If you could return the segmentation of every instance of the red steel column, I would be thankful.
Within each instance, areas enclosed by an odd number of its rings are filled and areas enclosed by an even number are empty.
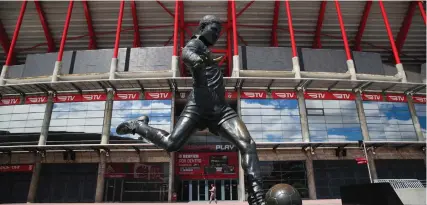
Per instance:
[[[175,0],[175,7],[174,22],[173,45],[173,49],[172,62],[171,69],[173,73],[173,77],[177,77],[177,73],[179,72],[179,68],[178,49],[178,38],[179,20],[179,7],[180,5],[179,0]]]
[[[115,43],[113,56],[111,62],[109,78],[111,80],[115,79],[115,73],[117,70],[118,57],[118,53],[120,41],[120,36],[122,24],[123,15],[124,11],[124,7],[125,1],[123,0],[121,0],[120,5],[120,7],[118,19],[116,31],[116,34]]]
[[[179,33],[180,39],[180,56],[182,56],[182,49],[185,45],[185,27],[184,10],[184,1],[180,1],[179,14],[180,18],[180,35]],[[182,60],[179,61],[181,61],[180,66],[180,72],[182,77],[186,77],[185,66]]]
[[[401,63],[399,55],[394,39],[392,31],[390,26],[385,8],[382,0],[379,0],[379,3],[385,26],[386,28],[389,39],[392,49],[393,54],[395,59],[397,71],[399,76],[400,77],[402,82],[407,82],[407,81],[403,66]]]
[[[56,82],[58,77],[59,71],[61,70],[62,64],[62,59],[65,45],[68,31],[69,26],[73,8],[73,0],[70,0],[69,3],[66,19],[64,25],[64,27],[60,44],[57,60],[55,63],[55,65],[52,77],[52,82]]]
[[[418,6],[420,10],[420,12],[425,24],[427,25],[426,18],[426,13],[424,9],[423,3],[422,1],[418,1]]]
[[[342,14],[340,7],[339,1],[337,0],[335,0],[335,5],[339,22],[343,40],[345,50],[347,59],[347,63],[348,71],[350,74],[351,80],[356,80],[356,74],[353,60],[352,59],[351,52],[349,46],[347,37],[346,33],[343,19]]]
[[[231,1],[228,1],[227,16],[227,24],[226,28],[227,36],[227,70],[228,77],[232,76],[233,65],[232,42],[232,31],[231,26],[232,28],[231,7]]]
[[[362,50],[361,45],[362,38],[367,22],[368,18],[372,5],[373,1],[369,1],[365,3],[365,6],[363,14],[359,24],[358,31],[355,38],[354,49],[354,50],[359,51],[361,51]]]
[[[270,46],[274,47],[278,47],[278,40],[277,31],[279,16],[280,5],[280,1],[279,0],[275,0],[273,19],[271,35],[271,39]]]
[[[294,31],[293,27],[291,10],[289,0],[285,0],[285,5],[287,14],[288,24],[291,41],[293,57],[292,59],[293,65],[293,71],[295,74],[295,78],[301,78],[299,62],[298,56],[295,39]]]
[[[240,62],[238,50],[238,48],[239,50],[237,36],[238,38],[237,30],[237,26],[236,9],[235,0],[231,0],[231,11],[232,23],[233,41],[233,67],[232,76],[234,77],[238,77],[239,75],[240,66]]]
[[[23,1],[21,7],[17,22],[15,28],[15,29],[12,40],[10,44],[9,49],[7,54],[7,58],[5,64],[2,69],[0,76],[0,85],[4,85],[4,78],[6,78],[7,71],[12,61],[13,57],[13,53],[16,42],[18,38],[20,29],[25,12],[26,9],[27,1]]]

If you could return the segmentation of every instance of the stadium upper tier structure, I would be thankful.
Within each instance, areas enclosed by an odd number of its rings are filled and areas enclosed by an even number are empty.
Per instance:
[[[0,1],[0,64],[2,68],[0,79],[0,203],[19,202],[104,202],[207,201],[209,184],[216,184],[218,200],[246,200],[245,180],[237,148],[228,141],[205,130],[196,131],[179,152],[167,153],[137,135],[118,135],[115,129],[120,122],[148,114],[151,126],[171,131],[185,105],[192,86],[191,74],[180,60],[181,49],[190,38],[202,16],[212,14],[222,19],[224,25],[219,42],[211,49],[214,57],[223,57],[219,65],[223,71],[227,100],[243,120],[257,145],[265,191],[277,183],[287,183],[296,188],[304,199],[340,199],[340,186],[389,180],[426,181],[425,153],[426,111],[426,25],[425,2],[419,1],[147,1]]]

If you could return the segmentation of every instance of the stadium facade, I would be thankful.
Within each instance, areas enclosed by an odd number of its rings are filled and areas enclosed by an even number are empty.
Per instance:
[[[0,88],[0,202],[90,202],[201,201],[208,200],[208,185],[215,183],[219,200],[246,200],[244,180],[237,148],[220,137],[203,130],[195,132],[179,152],[167,153],[135,135],[118,135],[114,130],[120,122],[147,114],[153,127],[171,130],[185,105],[192,81],[190,75],[179,60],[180,50],[203,15],[214,14],[224,20],[224,31],[218,46],[212,49],[215,56],[226,56],[220,63],[224,71],[227,100],[243,119],[257,145],[265,190],[278,183],[287,183],[297,188],[304,199],[321,199],[340,198],[340,185],[372,182],[378,179],[417,179],[425,182],[426,85],[425,76],[426,19],[424,2],[357,2],[221,1],[212,2],[152,1],[127,1],[37,2],[0,2],[0,41],[2,46]]]

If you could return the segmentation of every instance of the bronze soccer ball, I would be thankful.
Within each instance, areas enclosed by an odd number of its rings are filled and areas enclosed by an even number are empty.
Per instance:
[[[302,200],[298,191],[290,185],[286,184],[276,184],[275,186],[271,187],[265,196],[266,205],[302,205]]]

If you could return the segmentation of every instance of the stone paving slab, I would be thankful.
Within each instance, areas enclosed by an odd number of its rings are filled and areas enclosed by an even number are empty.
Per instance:
[[[62,205],[115,205],[146,205],[150,204],[159,205],[206,205],[210,203],[206,202],[187,202],[185,203],[95,203],[59,203]],[[305,200],[303,201],[303,205],[342,205],[341,200],[339,199],[337,200]],[[247,205],[247,203],[245,202],[229,201],[218,201],[218,205]],[[55,203],[53,203],[31,203],[31,205],[51,205]],[[21,203],[19,204],[2,204],[5,205],[29,205],[25,203]],[[214,204],[216,203],[211,203]]]

